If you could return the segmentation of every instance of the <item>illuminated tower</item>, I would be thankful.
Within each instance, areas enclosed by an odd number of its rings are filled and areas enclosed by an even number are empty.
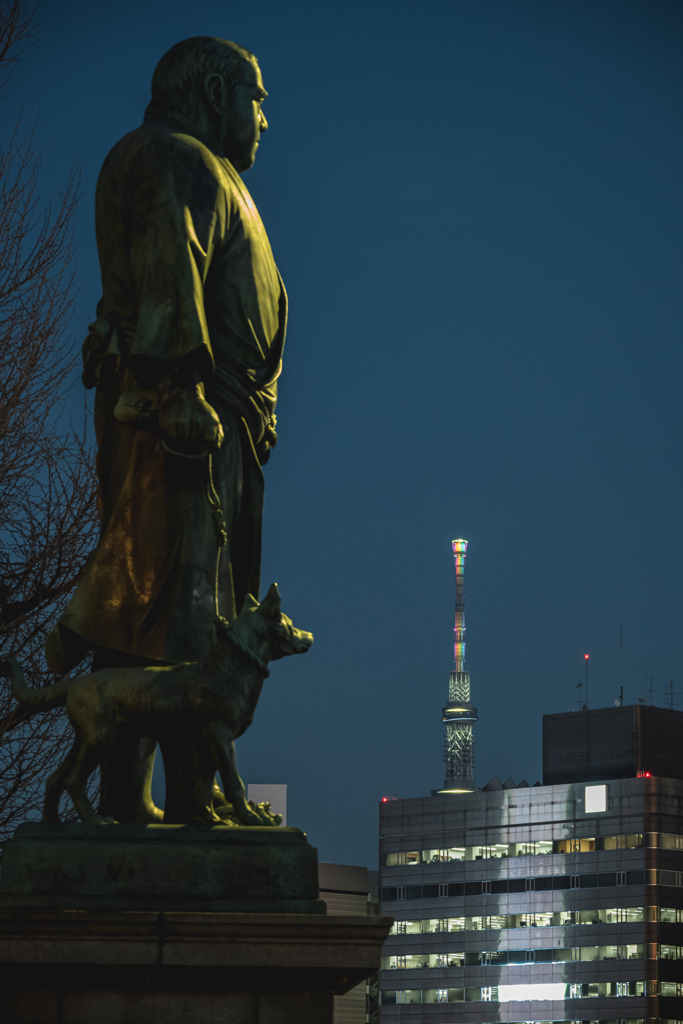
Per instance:
[[[455,562],[456,582],[456,595],[454,641],[455,671],[450,672],[448,704],[442,711],[442,720],[447,726],[445,745],[446,774],[443,791],[460,792],[474,790],[474,768],[473,723],[478,719],[477,710],[470,701],[470,675],[464,669],[465,655],[464,570],[468,541],[460,539],[452,541]]]

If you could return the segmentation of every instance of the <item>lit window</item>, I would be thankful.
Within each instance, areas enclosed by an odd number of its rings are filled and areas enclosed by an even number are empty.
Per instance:
[[[585,787],[585,811],[587,814],[605,812],[607,809],[607,785],[588,786]]]
[[[523,1000],[565,1000],[568,985],[561,983],[531,984],[523,985],[498,985],[498,998],[500,1002]]]

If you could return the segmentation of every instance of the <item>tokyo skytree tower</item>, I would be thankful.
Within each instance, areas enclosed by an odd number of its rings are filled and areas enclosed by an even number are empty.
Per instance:
[[[455,670],[450,673],[449,684],[448,705],[442,709],[442,720],[447,726],[445,746],[446,775],[442,792],[460,792],[474,790],[474,766],[473,723],[478,719],[476,707],[470,702],[470,674],[464,670],[465,658],[465,637],[464,572],[468,540],[458,539],[452,542],[456,576],[456,594],[454,640],[454,650]]]

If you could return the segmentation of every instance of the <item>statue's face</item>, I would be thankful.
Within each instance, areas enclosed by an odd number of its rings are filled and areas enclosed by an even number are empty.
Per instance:
[[[262,110],[262,104],[267,94],[264,88],[261,73],[257,63],[244,60],[242,79],[225,98],[221,111],[220,139],[224,153],[238,171],[243,172],[252,167],[254,163],[261,133],[267,130],[268,125]]]

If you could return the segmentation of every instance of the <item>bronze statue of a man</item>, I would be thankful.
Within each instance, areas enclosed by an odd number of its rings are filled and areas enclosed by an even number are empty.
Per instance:
[[[95,405],[101,536],[87,569],[47,646],[50,667],[63,672],[93,649],[96,666],[196,661],[205,654],[215,635],[216,601],[224,617],[234,619],[247,593],[259,596],[263,476],[261,468],[277,439],[274,413],[286,328],[287,298],[261,218],[240,176],[253,165],[261,133],[268,127],[261,106],[266,95],[256,58],[234,42],[198,36],[175,45],[160,61],[153,75],[152,97],[142,125],[119,141],[104,161],[96,193],[96,227],[103,293],[84,351],[84,383],[97,388]],[[217,566],[218,537],[209,495],[219,498],[227,541]],[[116,771],[121,772],[133,754],[124,751]],[[104,789],[113,769],[103,765]]]

